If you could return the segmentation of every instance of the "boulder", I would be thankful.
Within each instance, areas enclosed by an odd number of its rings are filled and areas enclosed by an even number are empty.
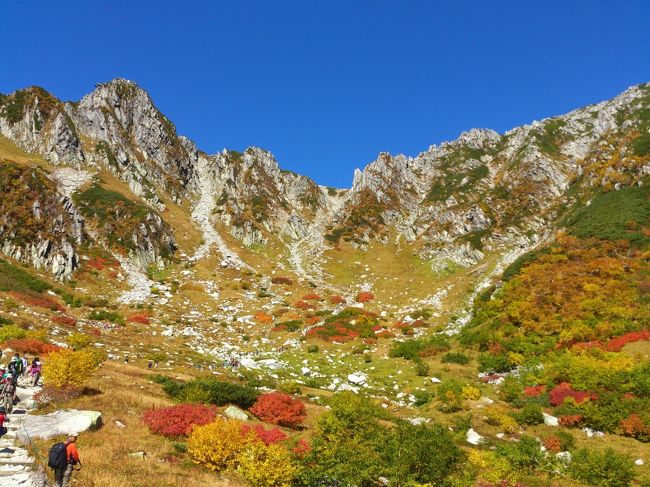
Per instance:
[[[225,409],[224,413],[228,418],[235,419],[243,421],[247,421],[249,419],[247,413],[235,406],[232,405]]]
[[[639,466],[643,466],[644,464],[644,460],[640,458],[634,461],[635,465]]]
[[[544,423],[545,425],[550,426],[555,426],[555,427],[559,426],[559,422],[558,418],[546,413],[543,413]]]
[[[431,383],[442,383],[442,382],[439,378],[435,377],[431,377],[430,379]]]
[[[482,436],[476,432],[473,428],[471,428],[467,431],[466,436],[466,441],[471,444],[474,445],[479,445],[483,440],[483,436]]]
[[[102,422],[102,415],[99,411],[79,410],[70,409],[72,410],[60,410],[49,414],[38,416],[26,416],[21,427],[17,432],[17,436],[19,440],[25,443],[29,442],[31,438],[47,439],[56,436],[65,435],[71,432],[81,433],[82,432],[99,428]]]

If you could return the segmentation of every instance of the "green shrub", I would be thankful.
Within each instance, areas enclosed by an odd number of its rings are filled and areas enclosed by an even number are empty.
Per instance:
[[[639,227],[646,225],[650,222],[650,188],[644,187],[629,187],[614,191],[598,194],[588,206],[584,205],[577,208],[565,220],[565,224],[574,235],[583,238],[593,237],[605,240],[627,240],[636,245],[646,245],[650,242],[650,238],[644,235]],[[635,222],[637,228],[631,227],[629,222]]]
[[[101,321],[110,321],[110,322],[122,325],[124,324],[124,317],[116,312],[104,310],[92,310],[88,316],[89,319]]]
[[[228,404],[234,404],[242,408],[247,409],[254,404],[258,396],[257,391],[251,387],[243,385],[218,380],[211,378],[204,378],[194,379],[188,382],[183,383],[161,376],[153,376],[151,379],[163,385],[163,389],[167,395],[180,402],[194,402],[214,404],[218,406],[222,406]]]
[[[499,444],[496,448],[496,455],[503,458],[517,471],[532,473],[534,469],[541,465],[545,458],[545,454],[541,451],[539,442],[531,436],[523,435],[517,443],[510,443]]]
[[[469,357],[462,353],[458,352],[451,352],[444,354],[441,358],[441,363],[454,363],[462,365],[465,365],[469,363]]]
[[[442,335],[434,335],[426,339],[416,339],[406,340],[402,342],[393,342],[389,355],[394,358],[404,358],[408,360],[417,360],[422,355],[431,353],[432,354],[443,351],[449,350],[450,346],[448,338]]]
[[[16,325],[10,324],[0,327],[0,343],[2,343],[12,339],[21,339],[26,338],[27,332],[23,329]]]
[[[575,438],[568,430],[559,429],[555,435],[560,442],[560,449],[563,451],[571,451],[575,448],[576,442]]]
[[[635,476],[634,465],[632,459],[609,448],[603,451],[591,449],[579,449],[574,453],[570,468],[570,475],[576,479],[591,485],[607,487],[625,487],[631,485]]]
[[[417,360],[415,363],[415,367],[416,375],[422,377],[426,377],[429,373],[430,369],[429,365],[425,362],[421,360]]]
[[[516,419],[519,424],[524,425],[535,425],[540,424],[544,422],[543,412],[540,405],[532,402],[530,402],[525,404],[521,411],[513,413],[512,416]]]
[[[500,354],[496,355],[491,353],[482,353],[479,357],[478,361],[479,363],[479,371],[484,372],[504,373],[513,369],[514,365],[510,363],[506,354]]]
[[[460,410],[463,406],[463,396],[462,396],[464,384],[456,379],[450,379],[443,382],[437,389],[436,394],[440,402],[439,409],[444,412],[448,413]]]
[[[642,134],[632,141],[632,146],[634,153],[638,156],[642,156],[650,154],[650,134]]]
[[[0,291],[15,291],[22,292],[33,291],[39,293],[51,289],[52,286],[46,282],[36,277],[19,267],[0,259]]]

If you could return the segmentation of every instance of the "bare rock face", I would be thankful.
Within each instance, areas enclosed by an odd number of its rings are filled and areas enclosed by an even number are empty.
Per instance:
[[[186,185],[192,174],[193,167],[191,163],[196,157],[196,149],[192,143],[177,136],[175,127],[154,105],[148,94],[129,80],[117,79],[108,83],[98,84],[95,90],[84,98],[77,104],[67,104],[66,108],[79,133],[95,141],[95,157],[112,167],[117,173],[124,174],[125,178],[138,181],[148,180],[173,192],[177,192]],[[170,182],[167,178],[173,178],[174,182]]]
[[[433,265],[473,265],[481,261],[487,251],[507,252],[523,237],[538,242],[575,198],[576,189],[594,191],[641,183],[642,176],[650,173],[650,162],[632,151],[631,141],[647,131],[644,115],[650,108],[650,86],[635,86],[611,100],[519,127],[502,134],[488,129],[471,129],[454,140],[431,146],[415,157],[382,153],[362,170],[356,169],[350,190],[321,187],[307,177],[281,170],[272,153],[252,146],[242,152],[226,150],[210,156],[199,151],[191,140],[177,134],[174,125],[158,110],[147,93],[131,81],[118,79],[100,84],[78,102],[62,103],[41,88],[34,87],[0,96],[0,133],[28,152],[38,154],[57,167],[49,182],[25,195],[14,189],[12,197],[21,204],[0,206],[0,246],[3,252],[63,277],[70,276],[77,264],[75,249],[85,238],[84,225],[93,226],[107,244],[125,248],[138,268],[162,262],[177,249],[172,230],[164,220],[165,201],[190,204],[192,218],[205,237],[192,259],[198,260],[215,247],[226,266],[247,267],[234,248],[229,248],[221,232],[227,232],[247,248],[284,242],[297,274],[303,275],[306,260],[315,262],[329,245],[344,241],[365,250],[371,242],[408,241],[422,258],[431,259]],[[92,212],[93,200],[83,209],[77,196],[92,174],[105,168],[128,185],[131,195],[120,204],[132,212],[108,212],[100,218]],[[29,211],[16,212],[18,206]]]
[[[78,266],[79,262],[75,247],[85,241],[84,220],[69,198],[58,193],[54,185],[40,169],[6,163],[0,166],[0,192],[5,196],[0,202],[0,252],[17,260],[29,263],[35,267],[49,272],[59,279],[68,279]]]
[[[66,112],[62,103],[40,87],[32,87],[17,91],[7,96],[0,96],[0,133],[26,151],[39,154],[54,164],[68,164],[77,165],[84,162],[84,155],[81,149],[81,145],[73,124]]]

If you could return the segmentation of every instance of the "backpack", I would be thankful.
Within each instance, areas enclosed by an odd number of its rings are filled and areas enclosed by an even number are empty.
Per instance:
[[[67,454],[67,449],[65,443],[60,442],[53,445],[49,451],[48,458],[48,467],[55,469],[66,469],[68,461]]]

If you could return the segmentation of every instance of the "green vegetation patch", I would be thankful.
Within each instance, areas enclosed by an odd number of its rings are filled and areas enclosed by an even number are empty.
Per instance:
[[[627,240],[636,245],[640,246],[650,244],[650,238],[644,235],[643,228],[650,224],[650,187],[629,187],[614,191],[598,194],[589,205],[579,207],[568,216],[564,223],[571,233],[582,238],[592,237],[607,240]]]
[[[170,397],[179,402],[194,402],[214,404],[218,406],[222,406],[228,404],[234,404],[244,409],[250,408],[255,402],[258,396],[258,392],[253,388],[249,386],[217,380],[212,378],[204,378],[194,379],[188,382],[179,382],[165,376],[157,375],[150,377],[153,381],[162,385],[165,393]]]
[[[52,286],[46,282],[32,275],[23,269],[8,262],[0,259],[0,291],[11,291],[26,292],[31,291],[39,293],[51,289]]]

